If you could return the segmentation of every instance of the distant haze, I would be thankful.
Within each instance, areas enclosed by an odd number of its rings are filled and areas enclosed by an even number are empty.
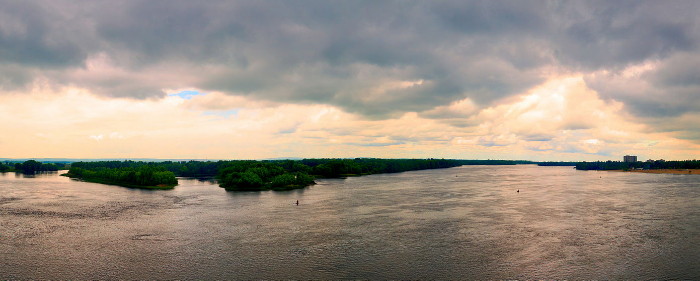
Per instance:
[[[628,154],[644,159],[695,159],[700,154],[700,1],[352,1],[62,1],[0,1],[0,158],[81,158],[254,159],[300,157],[353,157],[566,160],[620,160]]]

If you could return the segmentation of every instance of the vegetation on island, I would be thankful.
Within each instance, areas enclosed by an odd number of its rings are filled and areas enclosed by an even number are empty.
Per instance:
[[[111,168],[92,164],[98,162],[79,162],[73,163],[69,171],[64,176],[80,179],[84,181],[91,182],[129,187],[149,189],[171,189],[179,183],[173,172],[166,170],[163,166],[143,164],[132,167],[127,166]],[[102,163],[100,164],[112,164],[114,163]]]
[[[24,173],[29,174],[44,171],[58,171],[59,167],[52,163],[43,163],[33,160],[28,160],[22,163],[15,163],[15,170]]]
[[[10,164],[8,163],[0,163],[0,172],[5,172],[12,171],[12,166],[6,164]]]
[[[26,174],[33,174],[37,172],[50,171],[58,171],[60,167],[53,163],[44,163],[34,160],[27,160],[27,161],[15,163],[14,164],[9,162],[4,163],[0,163],[0,172],[18,172]]]
[[[194,177],[198,178],[207,177],[213,177],[217,175],[220,166],[228,161],[172,161],[150,162],[127,160],[123,161],[101,161],[79,162],[74,162],[70,167],[79,167],[85,169],[92,170],[100,168],[116,169],[119,168],[137,168],[145,166],[155,166],[162,167],[180,177]]]
[[[286,190],[305,187],[314,183],[314,177],[308,174],[312,170],[308,166],[294,162],[247,161],[231,161],[222,165],[217,178],[220,186],[228,190],[243,191],[278,190]]]
[[[669,161],[659,160],[652,160],[644,162],[640,161],[634,162],[608,161],[584,162],[577,162],[575,168],[578,170],[621,170],[644,169],[648,170],[663,169],[700,169],[700,160]]]

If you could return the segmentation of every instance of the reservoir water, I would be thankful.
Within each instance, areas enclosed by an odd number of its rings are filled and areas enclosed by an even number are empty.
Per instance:
[[[0,173],[0,279],[401,279],[700,279],[700,176],[578,171],[568,167],[517,166],[472,166],[317,181],[317,185],[305,189],[286,192],[228,192],[209,181],[180,178],[180,185],[170,191],[148,191],[76,181],[53,174],[26,176],[13,173]]]

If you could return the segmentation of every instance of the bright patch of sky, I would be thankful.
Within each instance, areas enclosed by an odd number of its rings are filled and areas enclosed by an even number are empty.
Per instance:
[[[173,94],[169,94],[168,96],[180,97],[181,98],[186,100],[190,100],[191,99],[195,96],[202,96],[206,95],[206,93],[202,93],[194,90],[185,90],[187,91],[183,91]]]
[[[206,111],[202,112],[203,115],[210,116],[215,116],[227,118],[234,116],[241,110],[239,109],[231,109],[229,110],[214,110]]]

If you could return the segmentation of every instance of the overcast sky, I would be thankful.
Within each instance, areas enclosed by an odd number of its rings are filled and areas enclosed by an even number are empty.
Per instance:
[[[700,1],[170,1],[0,1],[0,157],[21,157],[254,159],[280,157],[434,157],[476,159],[583,160],[621,160],[624,154],[639,155],[641,159],[698,159],[700,150]]]

